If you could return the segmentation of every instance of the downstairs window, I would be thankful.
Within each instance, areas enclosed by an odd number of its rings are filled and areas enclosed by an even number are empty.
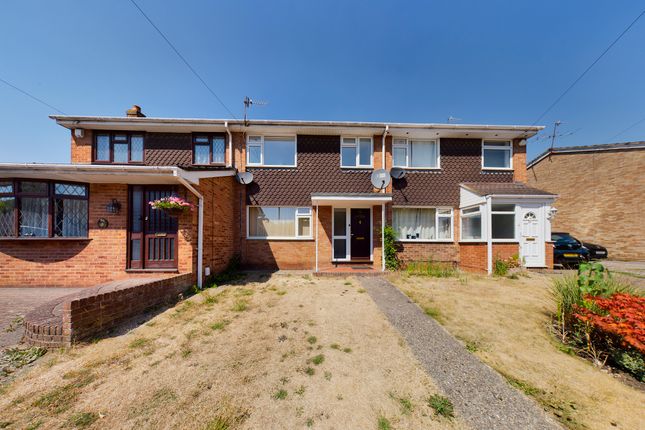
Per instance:
[[[403,241],[439,241],[452,239],[452,209],[448,208],[393,208],[393,224],[398,240]]]
[[[310,207],[270,207],[250,206],[248,209],[248,237],[254,239],[281,239],[312,238],[312,211]]]
[[[88,237],[88,188],[85,184],[23,180],[19,181],[0,181],[0,237]]]

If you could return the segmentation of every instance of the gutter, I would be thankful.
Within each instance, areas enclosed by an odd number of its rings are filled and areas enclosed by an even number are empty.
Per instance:
[[[202,290],[203,284],[203,232],[204,228],[203,221],[203,209],[204,211],[203,195],[200,193],[185,179],[176,172],[175,175],[180,182],[198,198],[198,235],[197,278],[197,287]]]

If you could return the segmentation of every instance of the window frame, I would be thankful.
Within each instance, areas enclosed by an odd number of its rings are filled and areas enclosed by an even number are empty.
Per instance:
[[[295,241],[309,241],[314,239],[313,233],[314,229],[313,220],[313,208],[310,206],[300,206],[286,205],[282,206],[270,205],[247,205],[246,210],[246,240],[272,240]],[[267,208],[295,208],[294,219],[294,236],[250,236],[250,226],[251,220],[250,215],[250,211],[252,207]],[[298,236],[298,220],[302,218],[310,218],[310,236]],[[301,215],[297,211],[303,208],[308,208],[310,213]]]
[[[340,169],[372,169],[374,166],[374,141],[373,137],[369,136],[349,136],[345,135],[340,137],[340,148],[339,152],[340,160]],[[360,160],[360,139],[370,139],[370,146],[371,150],[370,155],[370,161],[369,165],[362,164],[364,165],[359,164]],[[343,161],[342,152],[343,147],[351,147],[355,148],[356,152],[355,161],[356,164],[352,166],[348,165],[343,165]],[[354,143],[344,143],[345,139],[354,139]]]
[[[484,205],[476,205],[467,207],[460,208],[460,242],[471,242],[475,243],[480,242],[485,242],[485,212],[483,209]],[[463,234],[464,230],[463,225],[463,220],[466,218],[473,218],[479,215],[480,219],[480,238],[464,238]],[[476,211],[466,214],[464,212],[472,209],[477,209]]]
[[[228,143],[226,134],[222,133],[193,133],[191,137],[192,143],[192,164],[196,166],[206,166],[210,165],[221,166],[225,166],[227,161],[226,159],[227,155],[226,147]],[[203,137],[208,138],[209,155],[209,159],[208,163],[196,163],[196,155],[195,146],[206,146],[206,143],[202,142],[197,142],[197,139]],[[224,161],[220,162],[213,162],[214,151],[213,142],[214,138],[224,138]]]
[[[279,135],[249,134],[246,138],[246,152],[245,160],[246,166],[253,167],[283,168],[293,168],[297,167],[298,147],[298,135]],[[293,164],[286,165],[288,164],[269,165],[264,163],[265,156],[265,137],[272,138],[293,138],[294,142],[294,157]],[[249,160],[249,146],[260,146],[260,163],[251,163]],[[260,142],[250,142],[251,138],[256,138],[260,137]]]
[[[109,164],[126,165],[128,164],[141,165],[145,164],[146,152],[145,150],[146,146],[146,133],[142,132],[131,132],[125,131],[121,132],[105,131],[98,131],[93,133],[92,162],[95,164]],[[114,143],[120,144],[127,143],[128,147],[128,162],[114,162]],[[98,140],[99,136],[107,136],[109,137],[109,160],[98,159]],[[143,144],[141,161],[132,161],[132,137],[140,137],[142,138]],[[126,135],[126,142],[115,141],[115,135]]]
[[[481,166],[482,170],[499,171],[510,171],[514,170],[513,163],[513,147],[514,145],[512,140],[502,140],[486,139],[482,139],[481,148]],[[485,149],[491,150],[504,151],[509,151],[509,167],[487,167],[485,164]],[[487,142],[494,143],[505,143],[509,145],[503,148],[496,146],[487,146]]]
[[[454,242],[454,208],[447,206],[392,206],[392,226],[394,226],[394,211],[397,209],[435,209],[435,214],[434,218],[435,224],[435,236],[438,236],[438,232],[439,218],[445,218],[448,216],[444,214],[439,214],[439,210],[450,210],[450,238],[420,239],[400,239],[398,238],[394,241],[402,243],[450,243]]]
[[[392,140],[392,166],[409,170],[441,170],[441,139],[437,139],[429,138],[425,139],[421,138],[393,137]],[[437,163],[436,167],[419,167],[411,166],[411,150],[412,142],[434,142],[437,149]],[[394,163],[394,152],[395,148],[406,148],[406,160],[405,165],[398,165]],[[400,143],[396,143],[397,139],[399,141],[405,140],[404,144]]]
[[[89,225],[90,212],[90,188],[88,183],[70,181],[48,180],[28,178],[1,178],[0,182],[8,182],[12,183],[13,193],[0,193],[0,197],[8,197],[14,199],[13,217],[14,229],[14,234],[11,236],[0,236],[0,240],[89,240],[90,224]],[[56,199],[66,199],[83,200],[88,202],[87,213],[86,218],[87,232],[86,236],[55,236],[55,216],[54,212],[55,204]],[[48,209],[47,232],[47,236],[24,236],[20,235],[20,222],[21,198],[47,198],[48,202]],[[86,192],[86,196],[75,196],[71,195],[57,194],[55,188],[55,184],[65,184],[85,187]],[[22,182],[32,182],[45,183],[47,186],[47,193],[39,193],[23,192],[21,188]]]
[[[517,225],[518,219],[517,213],[518,205],[514,203],[508,203],[491,201],[490,210],[490,228],[488,229],[490,232],[491,241],[495,243],[511,243],[518,242],[518,237],[517,239],[518,231]],[[493,229],[492,224],[494,215],[513,215],[513,238],[493,238]],[[513,205],[514,207],[512,211],[507,211],[493,210],[494,205]]]

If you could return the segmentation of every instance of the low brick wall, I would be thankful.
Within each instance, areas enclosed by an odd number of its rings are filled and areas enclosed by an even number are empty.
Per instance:
[[[130,319],[160,306],[176,302],[180,293],[186,290],[192,283],[193,277],[192,273],[159,279],[131,279],[112,282],[88,289],[71,295],[65,296],[41,306],[28,314],[25,319],[25,330],[24,339],[28,344],[50,348],[68,346],[76,342],[90,339],[107,333]]]
[[[459,261],[459,248],[454,242],[446,243],[433,243],[397,242],[396,245],[398,258],[405,264],[409,262],[432,261],[436,262],[449,263],[457,265]]]
[[[487,244],[484,242],[462,242],[459,244],[460,252],[460,267],[465,270],[477,272],[487,272]],[[519,255],[519,243],[493,243],[493,258],[507,259],[514,255]]]

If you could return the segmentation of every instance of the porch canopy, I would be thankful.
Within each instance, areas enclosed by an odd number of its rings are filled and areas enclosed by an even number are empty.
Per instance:
[[[376,205],[381,205],[392,201],[392,194],[388,193],[311,193],[312,205],[343,207],[370,207]]]
[[[198,185],[200,178],[209,178],[235,175],[234,169],[203,170],[192,171],[170,166],[141,166],[119,165],[29,163],[0,163],[0,178],[53,180],[73,182],[135,184],[147,185],[154,184],[188,184]]]
[[[515,199],[542,199],[551,200],[557,198],[556,194],[537,189],[520,182],[508,182],[504,183],[488,182],[479,182],[477,183],[461,183],[461,196],[460,207],[469,206],[473,204],[485,202],[486,197],[506,198]]]

